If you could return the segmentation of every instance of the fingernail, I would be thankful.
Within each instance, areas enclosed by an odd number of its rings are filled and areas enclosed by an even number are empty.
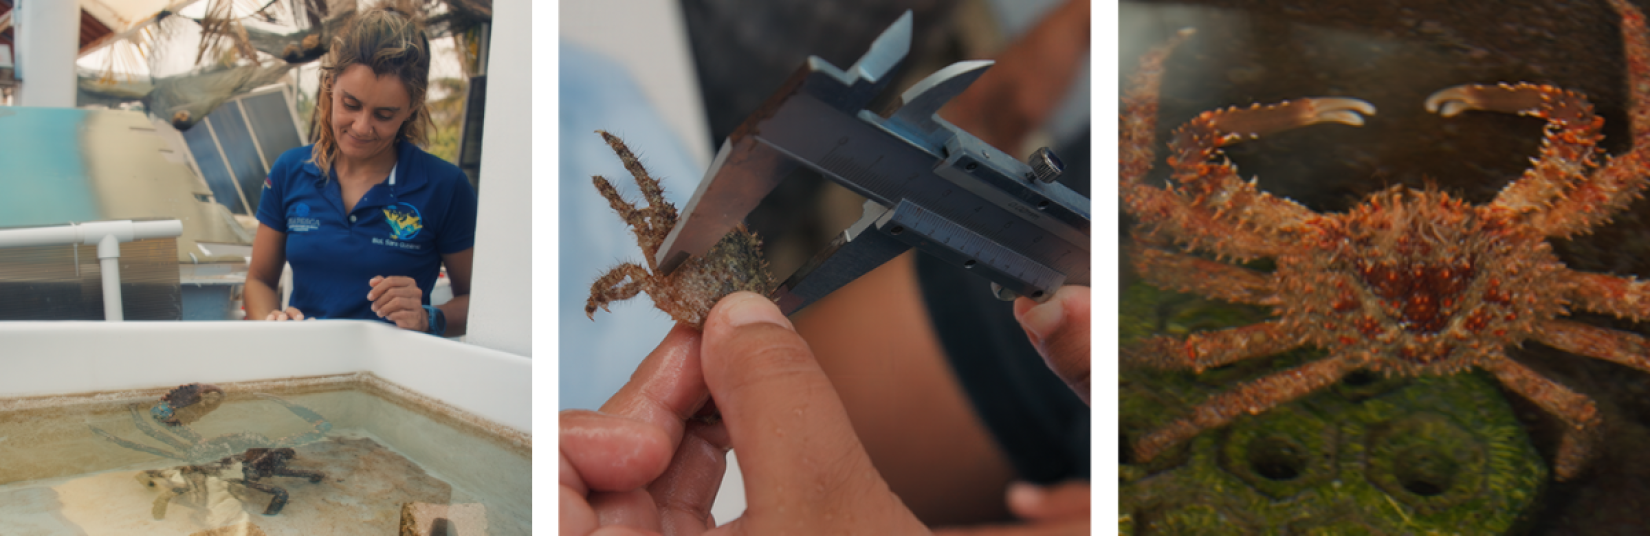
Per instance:
[[[1018,318],[1023,327],[1032,332],[1039,339],[1046,339],[1056,330],[1060,328],[1064,321],[1064,308],[1062,302],[1058,298],[1036,305]]]
[[[739,327],[756,323],[767,323],[779,325],[788,329],[795,330],[788,320],[771,301],[757,294],[746,292],[741,292],[727,296],[722,299],[723,314],[731,327]]]

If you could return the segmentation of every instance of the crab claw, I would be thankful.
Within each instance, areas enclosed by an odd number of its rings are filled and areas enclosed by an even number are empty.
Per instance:
[[[1474,84],[1456,86],[1437,91],[1429,96],[1424,103],[1428,112],[1437,113],[1443,117],[1452,117],[1466,111],[1475,110],[1520,114],[1536,113],[1542,106],[1544,93],[1555,89],[1528,84],[1518,84],[1478,85]]]
[[[214,392],[221,395],[225,392],[216,385],[210,384],[193,383],[191,384],[183,385],[173,389],[161,397],[162,401],[166,402],[174,408],[184,408],[201,401],[205,394]]]
[[[1310,124],[1328,122],[1335,122],[1355,126],[1364,126],[1364,115],[1376,115],[1376,109],[1373,105],[1360,99],[1335,97],[1331,98],[1322,98],[1304,99],[1310,102],[1310,115],[1302,124]]]
[[[1246,108],[1232,108],[1212,113],[1211,119],[1215,127],[1233,140],[1262,136],[1319,123],[1333,122],[1356,126],[1364,125],[1364,115],[1373,115],[1377,112],[1374,106],[1363,100],[1340,97],[1325,97],[1286,101],[1271,105]]]

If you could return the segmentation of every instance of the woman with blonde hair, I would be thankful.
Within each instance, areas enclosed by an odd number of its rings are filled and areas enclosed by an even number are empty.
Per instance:
[[[462,170],[420,149],[430,122],[425,100],[431,58],[428,40],[413,13],[392,8],[373,8],[361,13],[334,42],[324,61],[312,128],[313,145],[285,152],[271,168],[257,214],[259,222],[245,290],[247,318],[279,321],[312,318],[379,319],[405,329],[449,336],[463,333],[468,309],[477,198]],[[439,307],[429,305],[429,297],[444,264],[454,297]],[[289,306],[282,310],[276,289],[284,264],[290,262],[293,274]]]

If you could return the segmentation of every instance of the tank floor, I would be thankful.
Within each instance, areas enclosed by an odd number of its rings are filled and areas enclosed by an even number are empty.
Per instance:
[[[290,497],[282,512],[271,517],[262,514],[272,496],[253,489],[239,495],[229,492],[223,479],[241,479],[240,471],[234,468],[207,482],[204,493],[180,494],[167,503],[163,520],[153,518],[159,491],[142,483],[139,470],[116,471],[0,487],[0,519],[6,520],[7,534],[39,536],[117,534],[140,535],[258,535],[397,534],[401,505],[409,502],[448,503],[454,494],[450,485],[426,473],[421,467],[369,437],[332,437],[300,447],[288,467],[322,471],[327,477],[315,484],[303,478],[271,477],[260,481],[285,489]],[[159,464],[154,469],[169,469],[176,466]]]

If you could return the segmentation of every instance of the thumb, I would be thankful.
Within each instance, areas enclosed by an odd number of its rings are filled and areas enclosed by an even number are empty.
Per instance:
[[[1090,399],[1090,288],[1083,286],[1064,286],[1047,302],[1038,304],[1022,296],[1014,304],[1014,312],[1030,340],[1044,359],[1046,364],[1060,377],[1087,403]]]
[[[840,399],[804,341],[772,302],[756,294],[741,291],[723,298],[707,316],[701,355],[705,380],[722,415],[731,443],[738,453],[748,500],[746,515],[722,528],[736,533],[773,534],[785,532],[880,533],[921,533],[927,531],[890,490],[873,465],[854,431]]]

